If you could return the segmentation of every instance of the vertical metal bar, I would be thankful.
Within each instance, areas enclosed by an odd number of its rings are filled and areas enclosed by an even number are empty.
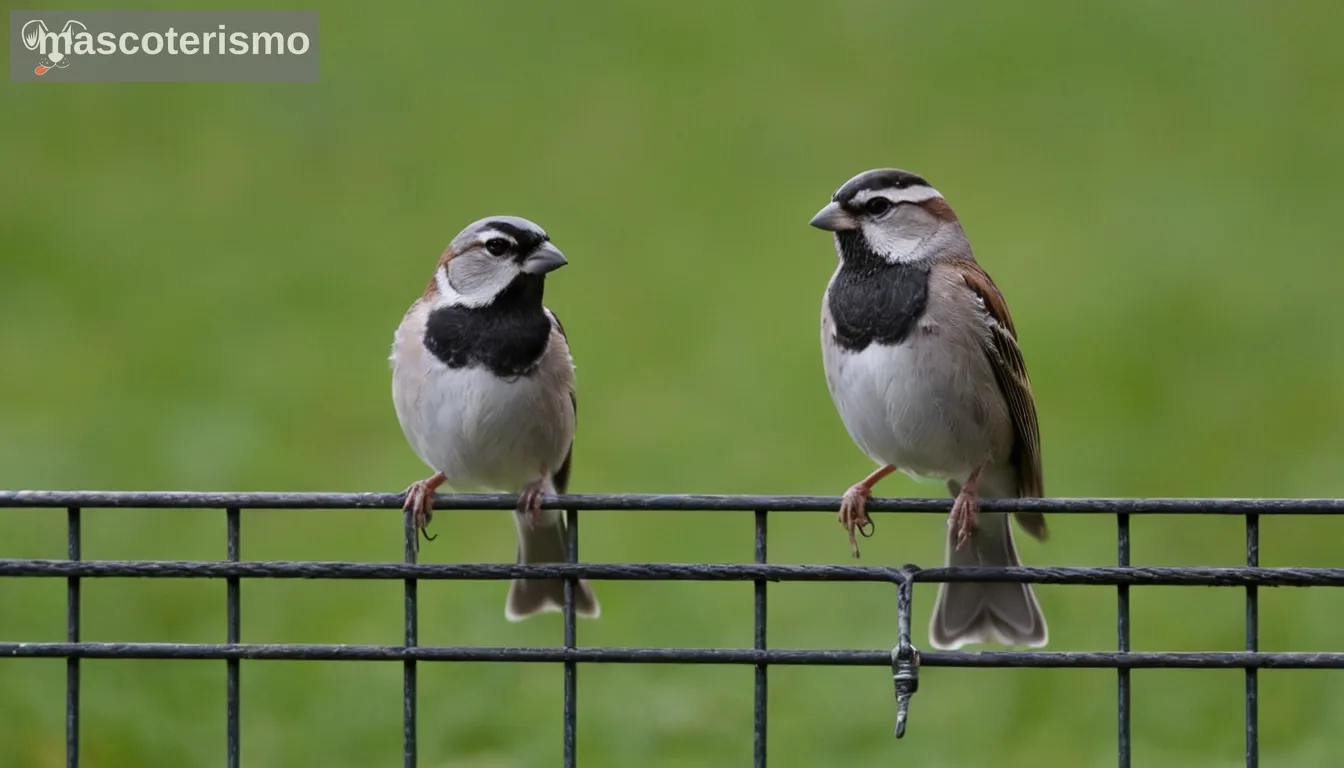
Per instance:
[[[407,658],[403,664],[403,768],[414,768],[417,764],[417,671],[415,659]],[[418,643],[418,592],[416,579],[409,578],[404,581],[404,641],[407,648],[415,647]],[[406,509],[404,524],[404,559],[407,564],[417,564],[419,530],[414,511]]]
[[[227,668],[227,768],[238,768],[240,757],[240,663],[238,659],[233,658],[226,660]],[[227,580],[227,642],[231,644],[240,643],[240,579],[230,576]],[[240,512],[238,508],[231,507],[226,509],[227,527],[227,559],[236,563],[240,558]]]
[[[564,664],[563,737],[563,764],[565,768],[576,768],[576,737],[577,669],[575,661],[567,660]],[[575,577],[566,577],[564,585],[564,644],[566,649],[574,649],[576,645],[576,618],[574,609]],[[569,563],[578,563],[578,509],[571,509],[566,511],[568,540],[567,557]]]
[[[1248,667],[1245,671],[1245,725],[1246,731],[1245,754],[1245,765],[1249,768],[1258,768],[1258,669]],[[1246,586],[1246,651],[1251,652],[1258,652],[1258,587],[1254,585]],[[1259,514],[1247,514],[1246,519],[1246,561],[1248,567],[1259,567]]]
[[[755,667],[754,712],[754,733],[753,740],[755,768],[765,768],[767,764],[767,663],[758,663]],[[757,579],[754,583],[754,648],[759,651],[766,650],[767,630],[767,600],[766,581]],[[756,510],[755,515],[755,563],[762,564],[767,562],[767,510]]]
[[[80,659],[72,656],[67,658],[66,715],[66,768],[76,768],[79,764],[79,711],[80,689]],[[80,578],[71,576],[67,581],[67,642],[80,643]],[[76,561],[82,558],[81,510],[76,506],[67,509],[67,555],[69,560]]]
[[[1118,768],[1131,768],[1131,710],[1130,669],[1120,668],[1118,672],[1118,698],[1117,702],[1118,716]],[[1129,585],[1117,585],[1118,600],[1117,612],[1118,650],[1123,653],[1130,652],[1130,614]],[[1117,544],[1118,566],[1125,567],[1130,566],[1130,521],[1128,513],[1119,513],[1117,517]]]

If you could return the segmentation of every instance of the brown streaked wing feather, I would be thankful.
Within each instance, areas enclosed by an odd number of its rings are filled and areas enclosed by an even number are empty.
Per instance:
[[[568,487],[572,465],[572,455],[573,445],[572,441],[564,460],[552,477],[552,484],[558,494],[566,494]],[[560,335],[567,341],[567,336],[558,317],[553,311],[546,309],[549,316]],[[571,389],[569,394],[575,413],[575,419],[577,425],[577,399],[575,390]]]
[[[953,264],[961,273],[966,284],[982,301],[986,310],[995,322],[991,327],[991,347],[986,349],[998,382],[1008,404],[1016,438],[1010,459],[1017,473],[1019,498],[1040,497],[1044,495],[1038,419],[1025,362],[1016,339],[1016,332],[1005,300],[994,282],[978,263],[968,260],[958,260]],[[1026,532],[1043,541],[1049,535],[1044,517],[1039,513],[1017,513],[1015,517]]]

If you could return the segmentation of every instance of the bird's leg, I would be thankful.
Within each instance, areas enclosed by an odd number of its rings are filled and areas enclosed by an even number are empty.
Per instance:
[[[422,533],[429,542],[437,537],[427,534],[427,526],[432,519],[435,490],[447,480],[442,473],[436,473],[430,478],[413,483],[405,492],[405,501],[402,510],[414,513],[417,532]]]
[[[972,472],[955,499],[948,520],[949,527],[955,529],[957,533],[957,550],[964,549],[969,543],[972,535],[977,525],[977,515],[979,507],[979,495],[978,491],[979,477],[981,469],[977,468]]]
[[[846,491],[842,498],[838,519],[847,532],[854,558],[859,558],[859,549],[855,535],[856,530],[865,537],[871,537],[874,525],[866,512],[865,507],[873,487],[883,478],[895,471],[895,466],[885,465]]]
[[[542,504],[546,483],[545,477],[536,480],[524,487],[519,496],[516,510],[520,515],[527,514],[527,522],[532,525],[536,525],[539,521],[542,509]]]

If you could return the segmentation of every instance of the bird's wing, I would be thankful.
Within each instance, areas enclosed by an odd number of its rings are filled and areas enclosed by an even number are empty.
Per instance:
[[[573,443],[571,439],[571,444],[561,465],[552,476],[552,484],[557,494],[566,494],[571,472]],[[563,340],[568,343],[567,337],[558,316],[547,307],[546,312],[554,328]],[[577,399],[575,389],[571,386],[569,394],[577,423]]]
[[[1025,361],[1017,341],[1016,332],[1004,297],[987,273],[976,261],[958,260],[950,264],[960,272],[965,283],[979,299],[985,311],[990,331],[985,351],[1008,406],[1015,433],[1014,446],[1010,460],[1017,474],[1019,497],[1040,497],[1044,495],[1044,488],[1038,418]],[[1015,516],[1026,532],[1043,541],[1047,534],[1045,518],[1038,513],[1019,513]]]

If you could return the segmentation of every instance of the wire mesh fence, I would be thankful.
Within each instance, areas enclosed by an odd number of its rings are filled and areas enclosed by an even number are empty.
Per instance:
[[[577,722],[578,665],[591,662],[749,665],[754,667],[753,766],[766,767],[768,668],[779,665],[883,667],[893,680],[895,737],[902,737],[921,667],[1111,668],[1117,671],[1117,758],[1120,768],[1131,766],[1131,670],[1139,668],[1237,668],[1245,670],[1245,765],[1259,766],[1258,670],[1266,668],[1344,669],[1344,652],[1263,652],[1258,649],[1258,587],[1263,586],[1344,586],[1344,568],[1263,568],[1258,565],[1261,515],[1344,515],[1344,500],[1158,499],[1065,499],[985,500],[982,511],[1111,515],[1117,520],[1117,565],[1104,567],[1035,567],[1001,568],[768,564],[768,517],[777,513],[838,511],[838,497],[657,495],[572,495],[548,498],[543,506],[567,511],[570,563],[541,565],[417,563],[416,529],[409,515],[405,521],[405,562],[244,561],[241,556],[242,509],[400,509],[402,494],[268,493],[155,493],[0,491],[0,508],[64,508],[67,520],[67,559],[0,559],[0,578],[65,578],[67,582],[67,642],[21,642],[0,637],[0,657],[66,658],[66,765],[73,768],[80,762],[80,660],[87,658],[224,660],[225,666],[226,765],[240,766],[240,663],[245,660],[401,661],[403,668],[403,764],[417,766],[417,664],[438,661],[562,663],[563,766],[578,766]],[[1117,649],[1112,652],[1010,651],[919,651],[910,636],[914,583],[976,581],[1113,586],[1117,591]],[[584,647],[577,644],[573,592],[576,579],[610,580],[754,582],[753,647],[740,649],[651,647]],[[240,603],[243,579],[371,579],[404,581],[405,638],[403,646],[242,643]],[[516,578],[565,579],[563,646],[550,647],[425,646],[418,643],[419,580],[508,580]],[[224,643],[97,643],[80,641],[80,580],[118,577],[225,580],[227,625]],[[754,515],[754,564],[584,564],[578,557],[579,511],[717,511]],[[897,630],[891,650],[781,650],[767,647],[768,583],[774,581],[859,581],[891,584]],[[1245,652],[1131,652],[1129,587],[1136,585],[1201,585],[1245,588]],[[81,528],[83,509],[219,509],[227,516],[225,561],[83,560]],[[1202,514],[1242,516],[1245,521],[1246,565],[1241,567],[1131,567],[1131,515]],[[435,509],[513,510],[513,496],[459,494],[438,497]],[[873,499],[870,512],[947,513],[951,500]]]

